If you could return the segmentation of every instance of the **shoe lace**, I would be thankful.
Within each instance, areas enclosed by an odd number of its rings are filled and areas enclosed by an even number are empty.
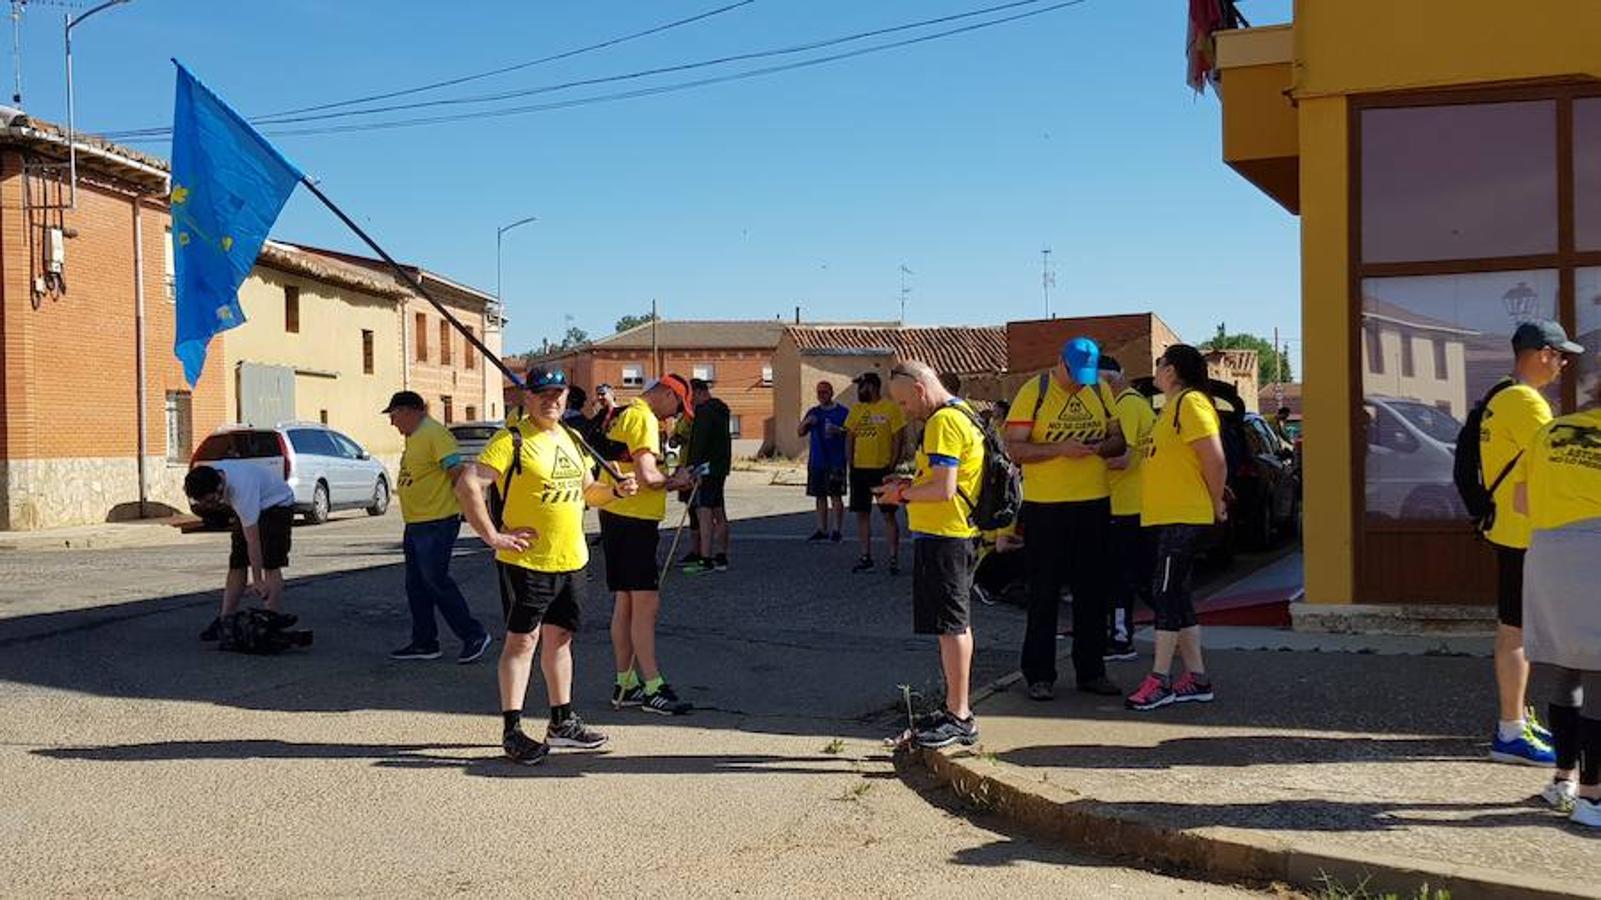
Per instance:
[[[1147,675],[1134,695],[1138,698],[1146,698],[1152,696],[1157,693],[1162,689],[1162,682],[1154,675]]]

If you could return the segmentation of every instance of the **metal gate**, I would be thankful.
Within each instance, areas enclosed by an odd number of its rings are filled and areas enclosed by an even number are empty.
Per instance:
[[[293,367],[245,362],[238,364],[237,377],[238,418],[241,423],[257,427],[270,427],[282,422],[292,421],[295,416],[295,371]]]

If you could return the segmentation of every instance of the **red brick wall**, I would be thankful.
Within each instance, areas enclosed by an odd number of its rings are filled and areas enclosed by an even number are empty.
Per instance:
[[[445,320],[431,304],[419,298],[411,298],[404,315],[404,349],[410,389],[422,395],[429,404],[431,415],[444,421],[443,397],[451,397],[453,402],[454,422],[467,421],[467,406],[475,407],[474,416],[479,419],[489,418],[492,411],[484,407],[486,370],[493,372],[490,383],[502,379],[497,370],[452,327],[449,331],[451,364],[443,365],[440,338],[440,324]],[[483,308],[478,304],[453,303],[441,297],[453,314],[482,340],[484,325]],[[425,360],[417,360],[417,314],[423,315],[427,351]]]
[[[42,270],[43,231],[35,227],[32,260],[28,245],[29,219],[24,214],[20,153],[0,150],[0,337],[3,341],[0,387],[4,392],[0,454],[9,459],[135,457],[137,406],[135,328],[134,203],[130,195],[104,185],[80,167],[78,209],[64,213],[64,225],[78,234],[65,240],[65,293],[50,291],[35,301],[31,282]],[[164,241],[168,218],[164,200],[146,201],[142,212],[146,326],[148,453],[154,457],[166,454],[164,407],[166,391],[190,391],[173,352],[174,307],[167,298]],[[225,420],[223,345],[225,334],[212,341],[205,375],[192,394],[192,431],[196,443]],[[44,219],[37,212],[32,219],[36,227]]]
[[[1064,343],[1074,337],[1087,336],[1097,341],[1105,352],[1116,356],[1130,378],[1150,375],[1154,356],[1161,348],[1153,349],[1153,328],[1164,333],[1168,330],[1149,314],[1125,315],[1007,322],[1008,373],[1029,373],[1054,365]]]

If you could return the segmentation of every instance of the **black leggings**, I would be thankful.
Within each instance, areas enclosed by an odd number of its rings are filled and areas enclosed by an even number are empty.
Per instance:
[[[1556,759],[1556,768],[1560,770],[1580,769],[1580,782],[1585,785],[1601,785],[1601,671],[1583,671],[1554,666],[1548,666],[1557,677],[1548,711]]]
[[[1154,526],[1155,565],[1151,578],[1150,604],[1155,614],[1157,631],[1176,632],[1197,624],[1190,584],[1191,571],[1201,541],[1211,526],[1173,524]]]

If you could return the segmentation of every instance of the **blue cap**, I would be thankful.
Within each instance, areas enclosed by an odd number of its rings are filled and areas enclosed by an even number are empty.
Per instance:
[[[1087,337],[1077,337],[1067,342],[1062,348],[1061,359],[1074,381],[1081,385],[1095,385],[1099,379],[1100,348],[1095,341]]]
[[[564,371],[560,369],[548,369],[541,367],[535,367],[528,372],[524,381],[524,388],[529,391],[536,392],[548,390],[562,390],[567,388],[568,384]]]

